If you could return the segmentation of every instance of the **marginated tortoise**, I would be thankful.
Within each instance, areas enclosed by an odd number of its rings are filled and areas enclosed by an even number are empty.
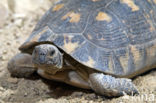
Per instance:
[[[37,71],[40,75],[48,79],[64,82],[77,87],[89,89],[93,89],[97,93],[108,96],[120,96],[126,94],[138,93],[136,86],[132,83],[131,78],[155,67],[156,63],[156,0],[59,0],[55,5],[48,10],[37,24],[35,28],[29,38],[21,45],[19,49],[21,52],[11,59],[8,64],[8,68],[12,75],[21,77],[30,76],[33,72]]]

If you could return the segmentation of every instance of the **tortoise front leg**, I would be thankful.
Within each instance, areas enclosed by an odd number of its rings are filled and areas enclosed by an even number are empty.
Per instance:
[[[12,76],[21,77],[28,77],[32,75],[36,70],[36,69],[32,62],[32,56],[29,54],[24,53],[20,53],[16,55],[9,61],[8,65],[8,69]]]
[[[90,73],[89,79],[89,83],[92,89],[96,92],[102,95],[111,96],[121,96],[125,94],[131,95],[132,94],[138,94],[138,92],[135,86],[130,79],[124,78],[116,78],[109,75],[105,75],[102,73],[92,73],[91,75]]]

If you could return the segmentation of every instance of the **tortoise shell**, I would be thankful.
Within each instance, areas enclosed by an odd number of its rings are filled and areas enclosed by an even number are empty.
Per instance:
[[[86,66],[97,70],[106,73],[119,76],[130,75],[134,75],[149,69],[156,64],[156,0],[59,0],[53,7],[49,9],[39,22],[30,36],[27,40],[20,48],[21,51],[26,52],[30,52],[30,47],[32,50],[34,46],[43,43],[51,43],[58,47],[61,50],[68,54],[77,61],[82,64]]]

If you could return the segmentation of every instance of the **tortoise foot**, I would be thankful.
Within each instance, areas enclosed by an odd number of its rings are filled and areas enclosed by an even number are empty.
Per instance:
[[[102,95],[111,96],[121,96],[126,94],[131,95],[138,94],[138,92],[135,86],[130,79],[122,78],[117,78],[107,75],[102,74],[104,73],[92,73],[94,74],[90,74],[89,79],[89,83],[92,89],[96,92]]]
[[[28,54],[22,53],[20,53],[16,55],[9,61],[8,66],[9,67],[7,67],[12,76],[19,77],[28,77],[32,75],[36,70],[32,62],[32,56]]]

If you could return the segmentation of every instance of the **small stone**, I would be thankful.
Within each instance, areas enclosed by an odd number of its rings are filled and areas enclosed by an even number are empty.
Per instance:
[[[8,78],[8,80],[7,81],[11,83],[17,84],[18,83],[18,79],[16,78]]]
[[[1,57],[0,55],[0,58],[2,61],[6,60],[6,57],[2,55]]]
[[[82,97],[83,93],[81,92],[73,92],[72,95],[72,97]]]
[[[0,91],[2,91],[2,92],[6,90],[2,87],[0,87]]]
[[[11,45],[11,43],[9,42],[6,43],[7,45]]]
[[[24,96],[26,97],[28,94],[29,93],[25,93]]]
[[[3,54],[7,54],[7,50],[3,50]]]
[[[17,19],[14,23],[16,26],[21,27],[22,25],[23,20],[21,19]]]

